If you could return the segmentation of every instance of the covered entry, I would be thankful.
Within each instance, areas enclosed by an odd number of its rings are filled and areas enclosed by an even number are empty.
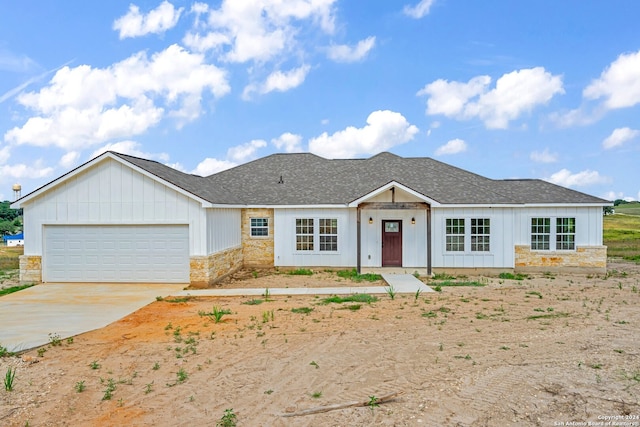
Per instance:
[[[402,242],[402,220],[382,220],[382,240],[381,244],[382,254],[382,267],[402,267]]]
[[[44,225],[42,278],[43,282],[136,282],[159,283],[189,283],[189,233],[187,225]]]

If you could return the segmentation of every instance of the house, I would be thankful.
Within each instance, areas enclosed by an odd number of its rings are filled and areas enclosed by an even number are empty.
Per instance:
[[[465,271],[470,272],[529,271],[605,272],[606,268],[606,247],[602,245],[602,212],[608,201],[540,180],[492,180],[429,158],[405,158],[384,152],[367,159],[328,160],[309,153],[271,155],[207,177],[183,173],[157,162],[108,151],[14,202],[11,207],[24,209],[25,248],[20,263],[21,280],[41,282],[167,282],[209,284],[242,267],[305,267],[356,268],[360,271],[394,267],[409,272]]]
[[[4,242],[7,247],[11,247],[24,246],[24,234],[22,233],[18,233],[20,234],[3,236],[3,238]]]

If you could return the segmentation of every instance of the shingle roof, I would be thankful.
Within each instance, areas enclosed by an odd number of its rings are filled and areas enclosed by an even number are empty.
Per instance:
[[[493,180],[429,158],[405,158],[385,152],[366,159],[331,160],[307,153],[285,154],[274,154],[207,177],[186,174],[156,162],[116,153],[121,158],[203,199],[215,204],[266,205],[332,205],[347,204],[393,181],[401,184],[441,204],[525,204],[588,203],[605,204],[610,202],[605,200],[540,180]]]

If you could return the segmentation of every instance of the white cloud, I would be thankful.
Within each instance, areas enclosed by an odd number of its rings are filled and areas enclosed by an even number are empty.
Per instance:
[[[283,150],[288,153],[302,152],[303,150],[301,145],[302,137],[301,135],[294,134],[287,132],[281,135],[277,138],[272,139],[271,142],[275,145],[278,150]]]
[[[48,177],[53,173],[54,169],[51,167],[44,167],[39,160],[32,167],[24,164],[8,165],[0,166],[0,176],[4,178],[25,179],[35,179]]]
[[[119,38],[123,39],[131,37],[137,37],[149,34],[160,34],[174,27],[177,23],[184,8],[175,9],[173,5],[167,1],[163,1],[157,8],[152,10],[146,15],[140,13],[139,7],[133,4],[129,5],[129,10],[127,14],[117,19],[113,25],[113,29],[119,31]]]
[[[551,153],[547,147],[542,152],[534,151],[530,153],[530,159],[535,162],[544,163],[552,163],[557,162],[558,158],[558,153]]]
[[[353,47],[346,45],[339,45],[329,46],[327,54],[328,58],[337,62],[356,62],[364,59],[371,49],[375,46],[376,38],[375,36],[371,36],[360,41]]]
[[[310,23],[316,25],[324,32],[330,34],[335,28],[333,5],[337,0],[246,0],[242,1],[232,0],[223,0],[219,8],[215,9],[199,4],[197,10],[191,9],[197,13],[196,29],[183,40],[187,46],[193,49],[203,49],[224,48],[221,54],[223,60],[242,63],[249,61],[266,62],[285,52],[293,50],[298,42],[296,36],[302,30],[308,28]],[[200,16],[206,14],[206,20],[201,21]]]
[[[197,175],[205,177],[224,170],[237,166],[237,164],[230,161],[224,160],[220,160],[213,158],[206,158],[201,162],[197,166],[191,173]]]
[[[10,157],[11,147],[7,145],[6,145],[0,149],[0,164],[3,164],[7,162],[7,161]]]
[[[467,150],[467,145],[464,140],[460,139],[454,139],[449,141],[445,144],[441,146],[435,151],[435,155],[438,156],[456,154],[463,152]]]
[[[466,82],[451,82],[439,79],[426,86],[416,94],[428,96],[426,114],[431,115],[440,114],[460,120],[480,118],[488,129],[506,129],[511,121],[526,113],[531,112],[535,107],[546,104],[554,95],[564,93],[561,76],[554,76],[541,67],[535,68],[517,70],[503,75],[496,82],[495,88],[487,90],[492,78],[488,76],[477,76]]]
[[[60,166],[61,166],[66,169],[69,169],[76,165],[80,157],[80,153],[76,151],[70,151],[62,156],[59,162]]]
[[[227,152],[227,156],[230,160],[236,163],[242,163],[255,158],[256,157],[256,153],[259,149],[267,146],[267,142],[263,140],[252,140],[250,142],[229,148]]]
[[[604,139],[602,145],[604,149],[611,149],[620,146],[629,141],[640,135],[640,130],[635,130],[628,127],[618,128],[613,131],[611,135]]]
[[[169,157],[168,153],[154,153],[146,152],[141,150],[141,144],[134,141],[127,140],[108,144],[107,144],[96,150],[91,154],[90,158],[94,158],[105,152],[110,151],[142,158],[159,160],[164,162],[168,161]]]
[[[544,179],[549,182],[567,187],[576,187],[607,183],[611,181],[609,177],[603,176],[599,172],[590,170],[585,170],[574,174],[570,171],[566,169],[563,169]]]
[[[583,93],[583,97],[590,100],[604,98],[604,106],[608,109],[614,109],[630,107],[640,103],[640,49],[639,51],[620,55],[607,69],[602,72],[601,76],[584,89]]]
[[[141,134],[159,122],[165,115],[177,117],[180,124],[199,116],[201,109],[201,99],[205,91],[219,98],[230,91],[225,72],[212,65],[205,63],[204,55],[190,53],[176,45],[172,45],[148,58],[145,52],[141,52],[103,69],[82,65],[74,68],[64,67],[57,71],[47,86],[36,92],[24,93],[17,98],[18,102],[36,113],[21,127],[16,127],[6,132],[4,138],[6,142],[42,146],[56,145],[67,150],[71,150],[120,138],[125,138]]]
[[[602,198],[606,200],[613,201],[624,198],[623,197],[623,193],[621,192],[609,191],[599,196]]]
[[[348,127],[331,135],[325,132],[309,141],[309,151],[327,158],[350,158],[363,154],[368,155],[387,150],[395,146],[406,142],[412,139],[418,131],[417,127],[409,124],[405,118],[399,113],[386,110],[372,112],[367,119],[367,123],[363,128]]]
[[[417,5],[413,6],[405,5],[403,12],[407,15],[415,19],[419,19],[423,17],[429,13],[431,7],[436,0],[421,0]]]
[[[270,74],[267,78],[265,82],[258,86],[253,84],[246,87],[243,92],[243,98],[248,99],[250,98],[252,93],[257,91],[261,94],[266,94],[275,91],[284,92],[294,88],[302,84],[304,81],[310,69],[306,64],[302,66],[288,71],[289,72],[276,71]]]

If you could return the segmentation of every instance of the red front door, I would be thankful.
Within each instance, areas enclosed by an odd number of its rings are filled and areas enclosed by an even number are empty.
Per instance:
[[[402,267],[402,220],[382,220],[382,267]]]

